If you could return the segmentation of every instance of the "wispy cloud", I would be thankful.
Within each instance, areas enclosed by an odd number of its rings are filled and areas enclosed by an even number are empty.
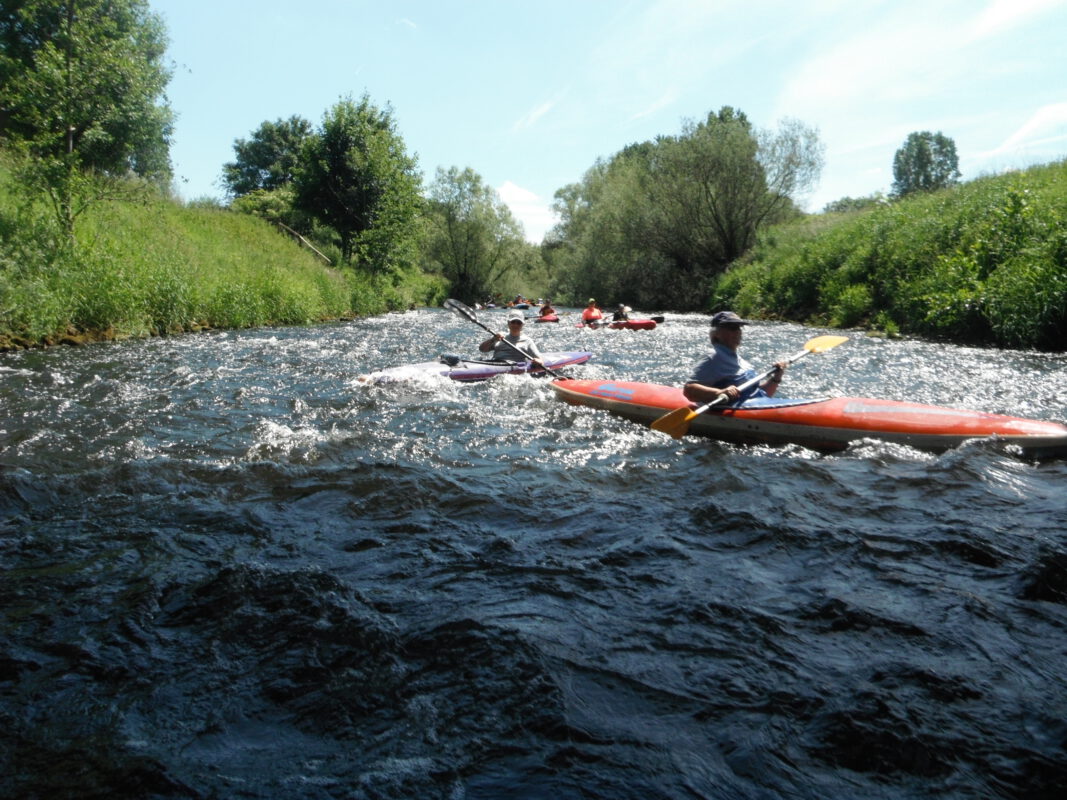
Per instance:
[[[531,242],[540,243],[546,233],[558,220],[550,206],[540,196],[508,180],[497,189],[498,195],[509,208],[516,219],[522,223],[526,239]]]
[[[1055,8],[1061,4],[1062,0],[993,0],[974,20],[968,32],[970,39],[982,39],[1002,33],[1015,25],[1028,21],[1031,17]]]
[[[537,105],[515,122],[512,129],[515,131],[523,130],[532,126],[543,116],[551,110],[556,104],[556,100],[550,100]]]
[[[404,25],[413,29],[417,29],[417,24],[413,21],[407,18],[401,18],[397,20],[397,24]]]
[[[671,87],[654,102],[642,110],[637,112],[630,117],[628,121],[632,121],[655,114],[672,105],[678,101],[680,93],[677,87]]]
[[[1027,121],[994,150],[980,154],[980,158],[991,158],[1016,154],[1030,147],[1040,147],[1060,141],[1067,141],[1067,103],[1057,103],[1044,106],[1036,110]]]

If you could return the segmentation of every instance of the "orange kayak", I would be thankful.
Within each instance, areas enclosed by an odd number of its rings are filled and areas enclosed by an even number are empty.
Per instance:
[[[763,398],[751,399],[741,406],[709,410],[690,421],[689,433],[740,444],[796,444],[822,451],[840,450],[860,439],[873,438],[933,451],[949,450],[970,439],[989,438],[1021,447],[1025,454],[1036,458],[1067,456],[1067,426],[1059,423],[907,402],[854,397],[798,400]],[[675,409],[691,406],[680,388],[640,382],[589,380],[556,380],[551,385],[562,401],[604,410],[646,425]]]

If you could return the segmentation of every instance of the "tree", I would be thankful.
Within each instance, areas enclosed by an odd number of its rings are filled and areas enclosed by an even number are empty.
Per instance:
[[[556,270],[557,286],[565,292],[580,287],[579,295],[622,297],[628,302],[682,310],[702,308],[711,279],[751,248],[759,229],[798,213],[793,198],[810,189],[822,169],[823,149],[815,130],[793,120],[785,120],[777,132],[755,130],[743,113],[725,106],[699,123],[686,122],[681,135],[630,146],[587,173],[581,185],[556,194],[561,223],[552,233],[548,254]]]
[[[425,215],[429,223],[426,251],[430,261],[450,281],[452,294],[472,301],[482,298],[496,289],[502,278],[515,267],[524,242],[521,227],[493,189],[485,184],[480,176],[469,167],[463,170],[453,167],[446,171],[438,167],[435,180],[430,189]]]
[[[27,186],[44,191],[52,201],[61,224],[72,238],[75,218],[95,200],[121,191],[115,180],[133,174],[162,184],[170,179],[169,146],[173,117],[163,95],[171,73],[163,64],[166,47],[166,31],[160,18],[150,12],[146,0],[29,0],[19,3],[5,3],[0,14],[0,136],[27,158],[20,175]]]
[[[961,174],[958,168],[958,159],[954,141],[940,132],[935,134],[924,131],[910,133],[903,146],[895,152],[893,164],[894,183],[893,195],[899,198],[918,191],[928,192],[956,185]]]
[[[868,196],[857,198],[846,196],[830,202],[825,205],[823,209],[823,213],[845,213],[868,210],[884,204],[888,201],[880,191]]]
[[[365,93],[358,104],[350,98],[342,99],[325,114],[319,132],[306,140],[294,179],[297,206],[336,232],[343,261],[347,264],[356,263],[372,272],[387,272],[414,263],[416,256],[417,215],[420,201],[420,177],[415,159],[407,155],[402,139],[396,131],[391,109],[377,109]]]
[[[288,184],[293,180],[299,161],[302,147],[312,132],[312,123],[295,114],[287,120],[279,119],[274,122],[264,121],[248,140],[239,138],[234,142],[235,160],[223,166],[223,180],[230,194],[237,197],[259,190],[272,191]]]
[[[793,198],[808,190],[818,178],[823,162],[817,131],[795,120],[784,120],[778,132],[754,130],[745,116],[726,106],[699,125],[686,125],[680,138],[665,142],[661,182],[657,182],[658,198],[672,213],[666,235],[676,237],[691,231],[694,261],[716,273],[745,253],[754,243],[757,231],[764,225],[775,222],[794,211]]]

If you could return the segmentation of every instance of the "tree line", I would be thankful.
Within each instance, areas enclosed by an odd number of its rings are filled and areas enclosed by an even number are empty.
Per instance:
[[[263,123],[247,137],[234,141],[234,160],[223,165],[223,180],[233,209],[267,218],[312,240],[338,264],[379,274],[392,274],[415,268],[446,279],[453,294],[473,300],[506,290],[522,290],[525,282],[543,287],[546,281],[539,248],[526,242],[522,227],[496,193],[472,168],[439,168],[430,186],[424,188],[415,158],[408,155],[390,108],[376,106],[366,93],[358,100],[343,98],[325,112],[318,128],[298,115]]]
[[[471,167],[440,168],[426,187],[415,156],[409,154],[389,106],[379,106],[366,94],[339,98],[316,125],[298,116],[266,122],[234,144],[234,159],[221,167],[230,209],[268,219],[296,234],[336,266],[397,282],[413,270],[440,278],[452,294],[470,301],[513,291],[554,296],[557,302],[583,302],[587,296],[649,308],[706,310],[716,279],[753,247],[760,230],[802,216],[797,200],[818,182],[824,151],[817,130],[797,120],[784,120],[776,131],[756,128],[742,111],[725,106],[698,121],[685,121],[679,133],[632,144],[596,162],[579,181],[555,192],[554,206],[560,220],[539,247],[526,242],[521,225],[495,192]],[[79,215],[100,200],[131,198],[146,190],[166,191],[172,178],[169,153],[174,117],[164,94],[172,72],[165,62],[166,29],[144,0],[8,0],[0,6],[0,140],[17,158],[16,178],[27,194],[47,198],[62,238],[74,242]],[[914,133],[894,158],[895,196],[945,186],[958,178],[954,144],[946,136]]]

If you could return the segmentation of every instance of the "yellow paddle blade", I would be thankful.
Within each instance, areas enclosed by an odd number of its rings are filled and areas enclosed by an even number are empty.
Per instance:
[[[823,335],[825,336],[816,337],[805,343],[804,348],[807,351],[813,353],[821,353],[838,345],[848,341],[848,337],[844,336],[830,335]]]
[[[683,407],[674,410],[658,418],[649,425],[654,430],[667,434],[677,439],[683,437],[688,430],[691,419],[698,415],[690,408]]]

